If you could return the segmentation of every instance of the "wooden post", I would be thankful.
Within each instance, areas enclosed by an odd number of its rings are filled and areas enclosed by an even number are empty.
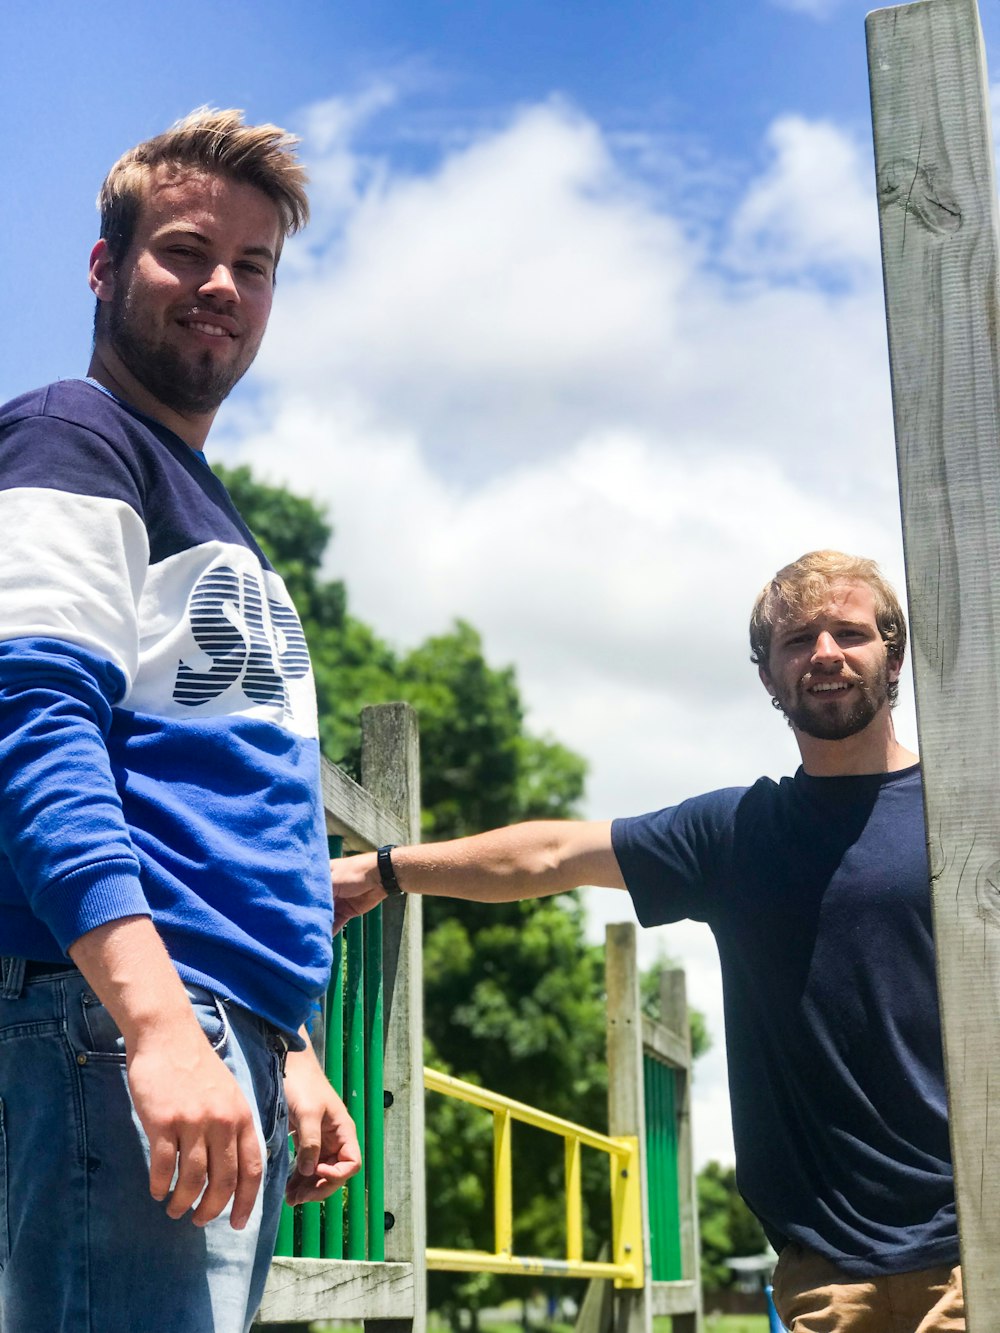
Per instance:
[[[648,1207],[646,1175],[645,1124],[642,1030],[636,950],[636,931],[633,923],[619,923],[606,926],[606,954],[608,1102],[609,1135],[637,1135],[639,1143],[638,1167],[641,1179],[645,1284],[638,1290],[619,1289],[614,1291],[613,1333],[652,1333],[652,1318],[650,1296],[651,1255],[649,1246]]]
[[[930,0],[873,13],[866,21],[894,409],[944,1035],[969,1330],[988,1333],[1000,1303],[1000,1109],[989,1104],[1000,1092],[1000,381],[997,351],[998,286],[997,206],[987,81],[975,0]]]
[[[660,1021],[677,1036],[683,1047],[685,1063],[675,1071],[678,1127],[677,1160],[682,1269],[684,1279],[693,1281],[697,1305],[695,1310],[673,1315],[672,1333],[698,1333],[702,1325],[699,1228],[691,1119],[691,1045],[685,974],[681,968],[662,972],[660,980]]]
[[[365,1321],[385,1333],[422,1333],[426,1326],[426,1220],[424,1163],[424,1122],[421,898],[389,898],[383,905],[384,1028],[386,1037],[384,1073],[386,1093],[385,1160],[395,1168],[386,1175],[386,1260],[413,1263],[414,1319]],[[362,718],[361,785],[404,823],[408,843],[420,841],[419,741],[416,715],[410,705],[399,703],[363,709]]]

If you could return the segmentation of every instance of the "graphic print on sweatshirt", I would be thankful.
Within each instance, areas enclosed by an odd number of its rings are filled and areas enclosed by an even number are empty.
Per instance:
[[[137,678],[121,706],[173,717],[244,714],[272,720],[302,736],[315,737],[317,729],[309,656],[299,618],[278,575],[263,568],[248,548],[212,541],[171,557],[150,568],[139,608],[140,624],[157,629],[140,644]]]

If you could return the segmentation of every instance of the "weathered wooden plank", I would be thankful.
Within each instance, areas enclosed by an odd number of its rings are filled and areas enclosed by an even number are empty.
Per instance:
[[[651,1285],[651,1261],[648,1220],[649,1214],[645,1151],[645,1117],[642,1054],[642,1029],[636,949],[636,930],[633,923],[617,923],[606,926],[605,967],[607,1006],[608,1118],[610,1135],[637,1135],[639,1142],[639,1167],[641,1180],[645,1285],[639,1290],[616,1289],[613,1296],[615,1333],[652,1333],[652,1320],[649,1293]]]
[[[686,1068],[690,1058],[688,1042],[676,1032],[643,1015],[641,1019],[642,1043],[645,1050],[660,1060],[676,1069]]]
[[[314,1259],[275,1258],[272,1262],[258,1321],[262,1323],[303,1323],[332,1318],[412,1319],[414,1311],[414,1284],[412,1266],[404,1263],[375,1263]]]
[[[692,1304],[676,1311],[672,1333],[700,1333],[703,1318],[700,1273],[700,1240],[691,1117],[691,1067],[692,1061],[685,972],[681,969],[672,969],[662,974],[660,980],[660,1009],[662,1020],[672,1034],[681,1033],[683,1059],[676,1075],[677,1165],[682,1270],[685,1282],[691,1287]],[[653,1313],[669,1313],[659,1309],[657,1291],[667,1284],[653,1284]]]
[[[368,792],[326,759],[321,759],[321,793],[326,816],[327,833],[345,837],[345,850],[354,851],[372,850],[387,843],[402,844],[408,841],[407,824],[383,804],[374,800]]]
[[[404,1325],[382,1325],[383,1333],[423,1333],[426,1323],[426,1208],[425,1203],[421,898],[390,897],[383,905],[383,938],[386,1117],[385,1122],[385,1208],[391,1224],[386,1233],[386,1258],[413,1266],[414,1312]],[[388,841],[412,844],[420,840],[419,738],[416,715],[407,704],[390,704],[362,711],[362,784],[401,823],[401,835]]]
[[[689,1320],[697,1318],[697,1313],[700,1309],[700,1286],[698,1282],[686,1279],[672,1282],[656,1282],[652,1284],[650,1296],[652,1314],[656,1316],[669,1315],[674,1317],[674,1328],[678,1329],[684,1326],[679,1321],[683,1316]]]
[[[989,1333],[1000,1299],[1000,1115],[990,1107],[1000,1088],[1000,610],[1000,405],[996,328],[998,305],[997,207],[987,83],[975,0],[929,0],[873,13],[868,20],[868,48],[891,369],[921,749],[923,762],[940,986],[969,1329]]]

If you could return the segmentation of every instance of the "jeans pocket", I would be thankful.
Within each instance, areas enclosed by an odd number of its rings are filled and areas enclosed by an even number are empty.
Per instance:
[[[124,1038],[111,1014],[92,991],[84,989],[81,995],[83,1023],[87,1053],[93,1059],[124,1063],[126,1058]],[[222,1057],[229,1040],[229,1026],[221,1003],[214,993],[203,987],[195,985],[186,985],[185,989],[200,1026],[214,1051]]]
[[[8,1176],[6,1122],[6,1107],[0,1099],[0,1272],[6,1266],[10,1250],[8,1204]]]

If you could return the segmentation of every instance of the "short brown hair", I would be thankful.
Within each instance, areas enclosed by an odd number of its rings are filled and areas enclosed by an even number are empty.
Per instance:
[[[294,151],[300,139],[273,124],[245,125],[241,110],[200,107],[175,123],[169,130],[130,149],[112,167],[101,188],[97,202],[101,217],[101,237],[106,241],[113,264],[119,265],[130,247],[142,203],[144,188],[153,170],[163,164],[225,175],[236,181],[254,186],[268,196],[277,207],[280,223],[278,254],[284,238],[300,229],[308,221],[309,209],[305,188],[308,177]]]
[[[907,632],[904,614],[895,591],[885,579],[875,561],[831,550],[821,550],[808,553],[781,569],[763,588],[755,601],[749,627],[752,662],[767,671],[774,628],[778,620],[788,613],[809,614],[825,601],[832,583],[843,581],[859,582],[870,588],[874,599],[876,623],[891,659],[900,664],[905,654]],[[895,704],[898,686],[893,682],[889,687],[889,703]]]

